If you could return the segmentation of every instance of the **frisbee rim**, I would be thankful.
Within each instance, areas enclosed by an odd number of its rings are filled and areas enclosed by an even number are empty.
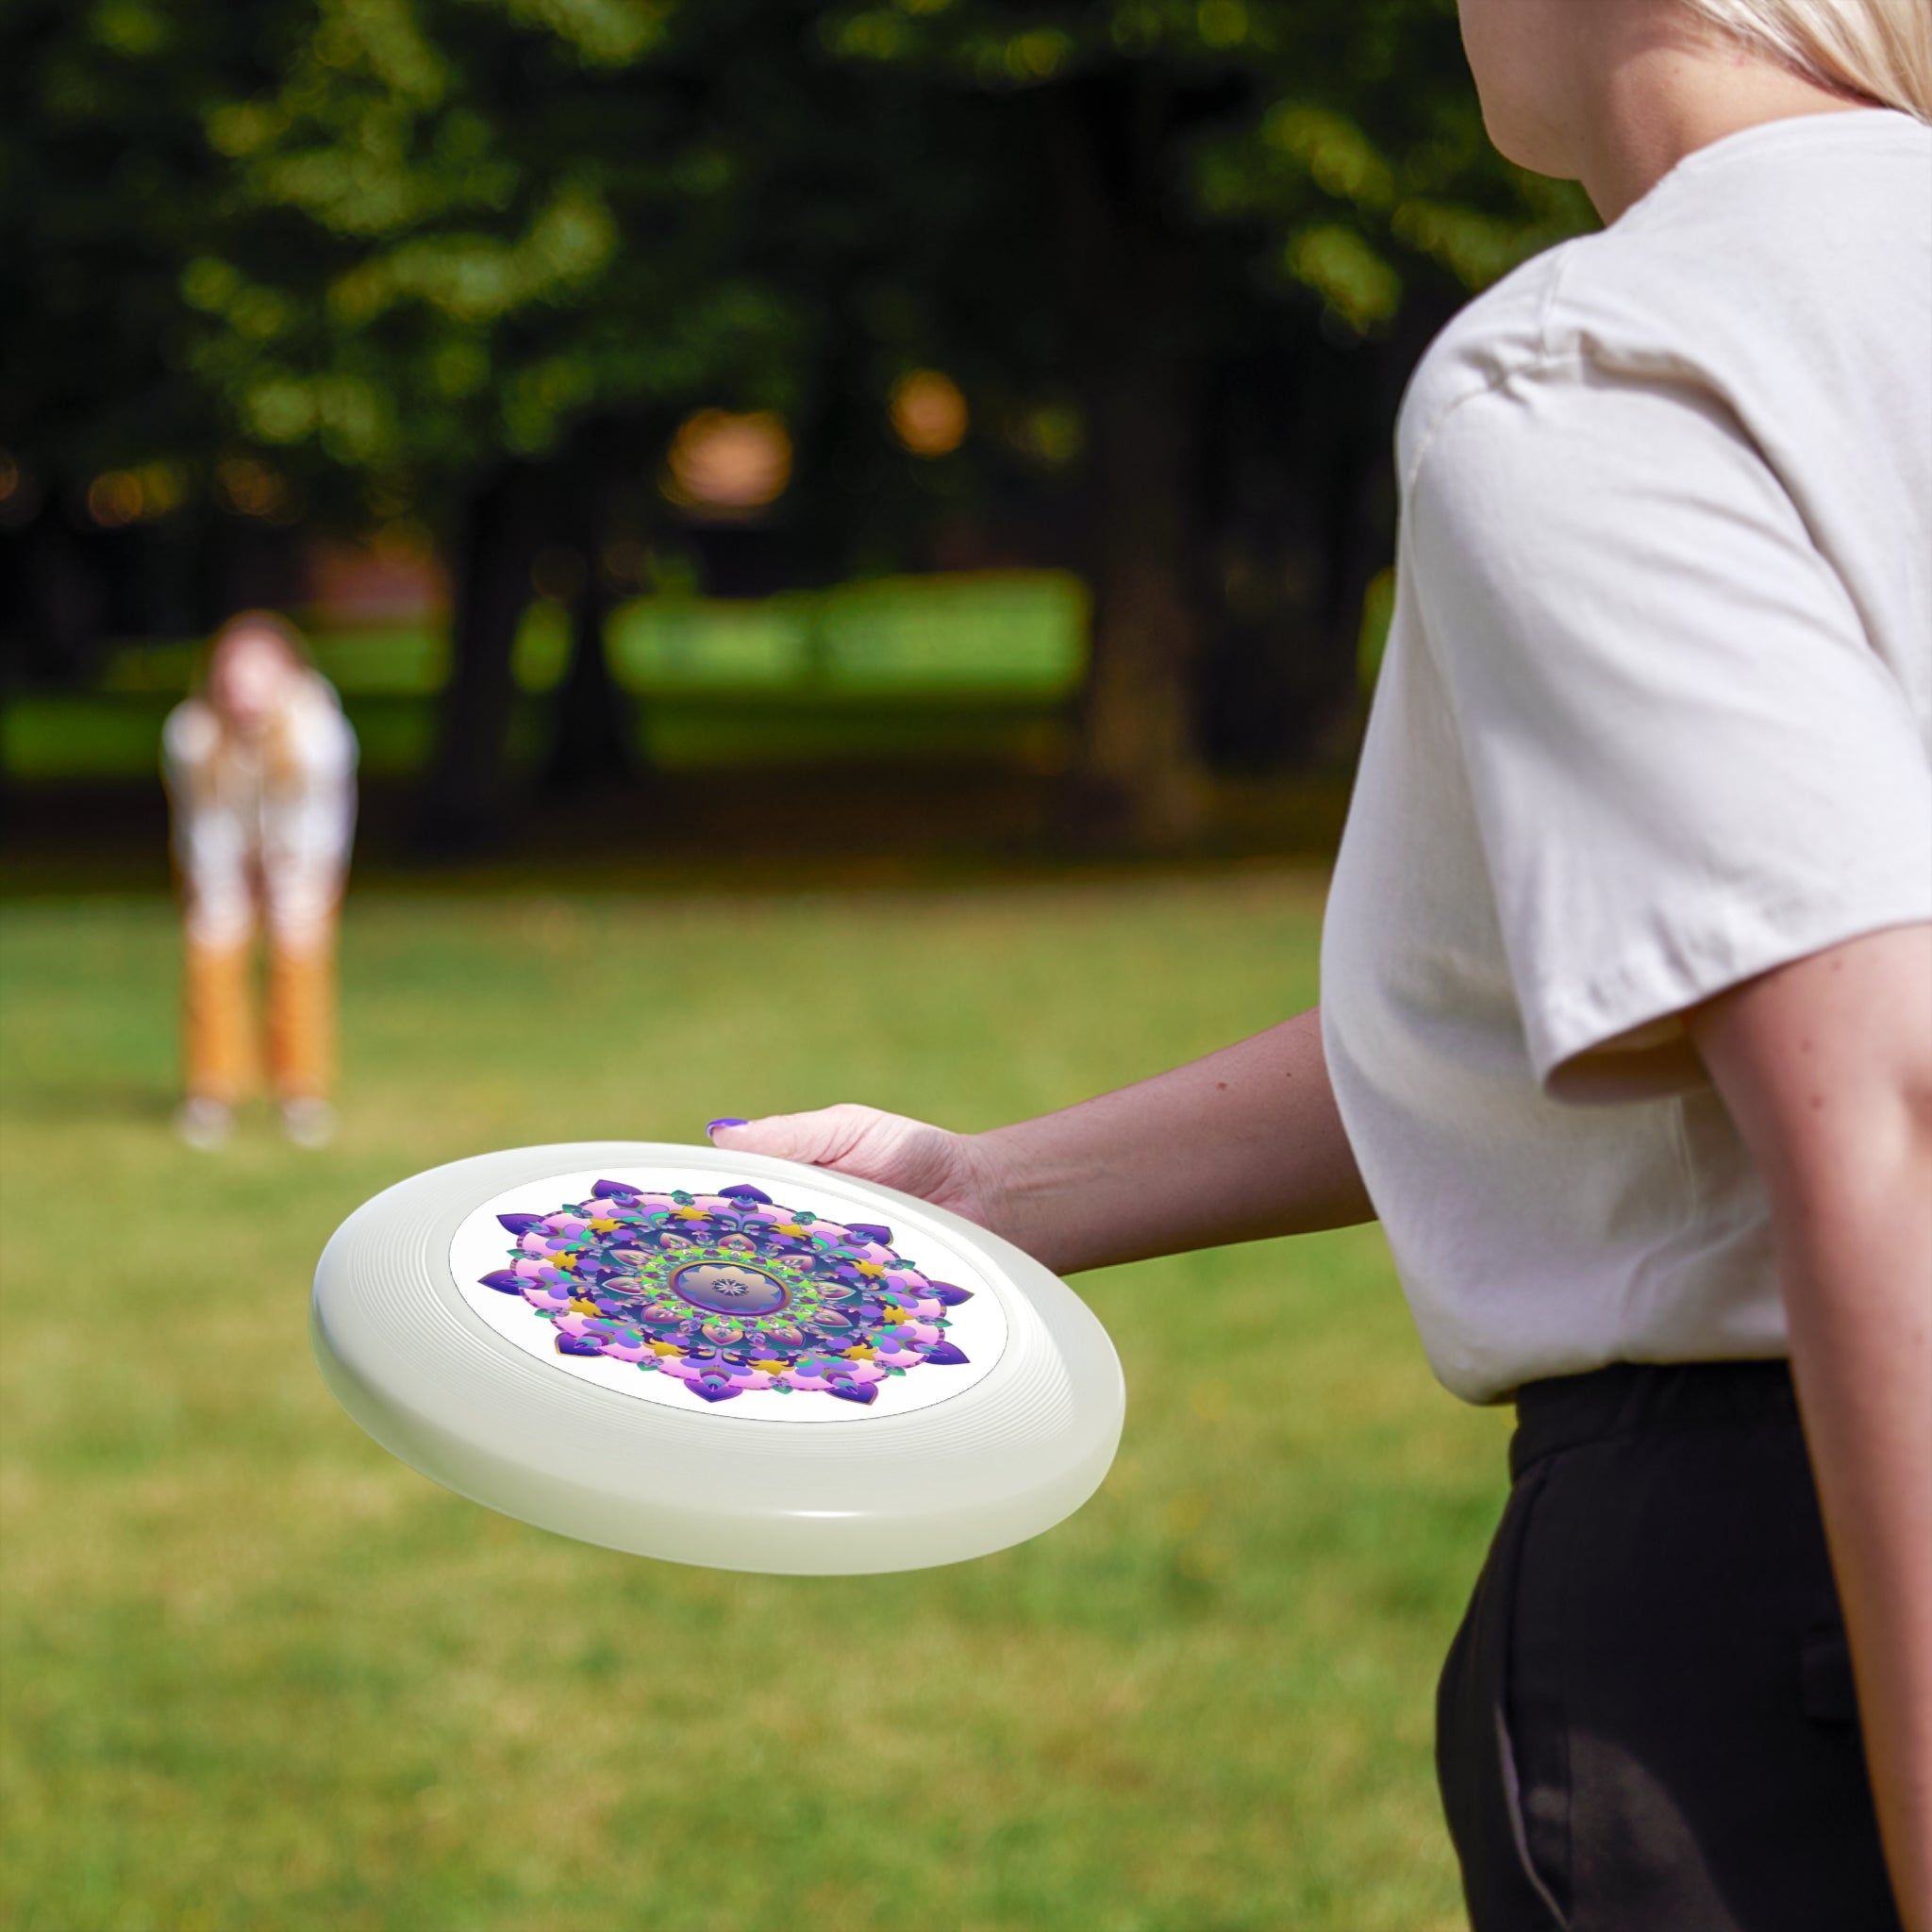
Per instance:
[[[319,1259],[311,1300],[310,1339],[325,1382],[348,1415],[392,1454],[443,1486],[501,1512],[576,1539],[674,1561],[774,1574],[875,1574],[965,1559],[1030,1539],[1083,1505],[1110,1467],[1124,1419],[1124,1376],[1105,1328],[1074,1291],[1019,1248],[950,1210],[875,1183],[769,1157],[660,1142],[598,1141],[522,1147],[446,1162],[385,1188],[341,1224]],[[450,1244],[464,1218],[508,1190],[585,1170],[708,1167],[722,1185],[738,1182],[864,1200],[912,1246],[927,1227],[960,1253],[998,1296],[1008,1332],[1000,1357],[975,1384],[942,1400],[897,1414],[857,1413],[838,1426],[784,1427],[786,1418],[666,1407],[568,1374],[505,1337],[466,1302],[450,1268]]]

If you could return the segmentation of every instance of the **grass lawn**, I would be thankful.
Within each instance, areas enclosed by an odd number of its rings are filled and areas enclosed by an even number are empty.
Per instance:
[[[293,1153],[257,1117],[225,1155],[200,1158],[172,1141],[175,933],[159,900],[20,903],[0,913],[4,962],[4,1692],[0,1920],[17,1932],[1424,1932],[1462,1923],[1429,1769],[1431,1687],[1503,1492],[1503,1419],[1463,1408],[1432,1384],[1374,1230],[1149,1263],[1082,1280],[1126,1363],[1127,1434],[1108,1485],[1074,1520],[1028,1545],[970,1565],[884,1579],[774,1579],[678,1569],[568,1542],[458,1501],[385,1456],[334,1407],[308,1357],[305,1311],[311,1263],[336,1222],[372,1191],[422,1167],[491,1146],[609,1135],[696,1140],[707,1119],[855,1097],[972,1127],[1056,1105],[1251,1031],[1314,997],[1319,889],[1312,877],[1263,873],[1215,880],[803,897],[360,898],[346,925],[344,1134],[329,1153]]]

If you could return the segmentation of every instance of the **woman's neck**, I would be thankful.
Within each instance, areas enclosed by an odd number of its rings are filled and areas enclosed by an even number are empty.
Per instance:
[[[1601,37],[1591,62],[1592,77],[1574,96],[1577,110],[1570,131],[1577,175],[1606,224],[1615,221],[1690,154],[1751,126],[1790,118],[1871,108],[1873,103],[1826,89],[1766,57],[1715,38],[1640,29],[1641,9],[1605,8]]]

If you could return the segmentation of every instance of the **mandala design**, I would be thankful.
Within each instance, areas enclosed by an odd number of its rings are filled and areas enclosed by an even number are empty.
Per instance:
[[[890,1227],[863,1223],[839,1224],[780,1207],[758,1188],[740,1184],[704,1194],[650,1192],[623,1183],[598,1179],[591,1199],[546,1214],[505,1213],[496,1217],[515,1240],[508,1266],[481,1277],[483,1286],[522,1299],[556,1330],[556,1349],[564,1356],[601,1356],[676,1378],[708,1403],[727,1401],[753,1390],[818,1394],[869,1406],[886,1379],[924,1368],[964,1365],[969,1359],[947,1337],[946,1310],[970,1299],[970,1291],[926,1277],[892,1250]]]

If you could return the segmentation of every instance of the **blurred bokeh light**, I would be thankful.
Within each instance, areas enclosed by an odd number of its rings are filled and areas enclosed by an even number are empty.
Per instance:
[[[783,423],[772,412],[731,413],[714,408],[695,411],[679,427],[668,452],[665,494],[676,504],[716,516],[744,515],[770,506],[784,493],[791,475],[792,445]]]
[[[954,452],[964,440],[971,423],[967,401],[956,383],[941,372],[919,369],[903,377],[895,386],[891,396],[891,419],[894,434],[907,451],[921,458],[935,458]]]

